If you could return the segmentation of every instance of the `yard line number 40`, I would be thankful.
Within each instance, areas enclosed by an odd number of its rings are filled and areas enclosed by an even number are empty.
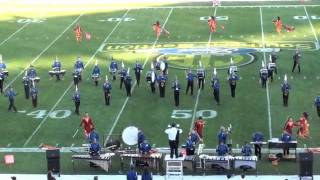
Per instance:
[[[33,118],[37,119],[41,119],[47,116],[47,114],[50,118],[55,119],[63,119],[69,117],[71,115],[71,111],[69,110],[57,110],[47,113],[47,110],[35,110],[37,111],[33,111],[25,115],[32,116],[33,116]]]
[[[178,119],[188,119],[192,118],[193,113],[191,112],[194,110],[173,110],[171,117],[171,118]],[[205,110],[200,110],[196,111],[196,117],[200,117],[201,115],[201,117],[206,119],[215,118],[217,116],[217,112],[213,110],[209,110],[207,109]]]

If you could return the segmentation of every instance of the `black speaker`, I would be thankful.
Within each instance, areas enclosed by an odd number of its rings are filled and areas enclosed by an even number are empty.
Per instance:
[[[312,178],[313,174],[313,153],[300,153],[298,154],[299,166],[299,176],[302,177],[311,176]]]
[[[47,150],[46,153],[47,161],[47,165],[48,171],[52,171],[54,173],[60,173],[60,151],[59,149],[55,149],[53,150]]]

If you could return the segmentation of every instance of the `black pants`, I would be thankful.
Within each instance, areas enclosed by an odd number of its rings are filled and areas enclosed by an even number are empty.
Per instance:
[[[3,81],[5,80],[1,79],[0,82],[0,93],[3,93]]]
[[[100,85],[99,84],[98,78],[96,77],[94,78],[93,78],[95,85],[96,86]]]
[[[234,99],[235,95],[236,84],[230,84],[231,94],[231,95]]]
[[[14,104],[14,100],[9,100],[9,104],[8,111],[12,110],[13,109],[16,113],[17,111],[17,109]]]
[[[193,81],[187,81],[187,86],[186,93],[187,95],[190,87],[191,90],[191,95],[193,95],[193,83],[194,85]]]
[[[317,112],[319,118],[320,116],[320,106],[317,106]]]
[[[186,148],[186,154],[187,156],[192,155],[194,155],[195,151],[195,149],[192,149]]]
[[[80,101],[75,101],[75,113],[79,115],[80,114],[79,110],[80,106]]]
[[[140,73],[135,72],[137,73],[135,73],[137,83],[138,87],[140,83]]]
[[[114,73],[112,73],[112,77],[113,81],[116,80],[116,74]]]
[[[262,78],[261,79],[262,88],[266,88],[266,84],[267,80]]]
[[[277,73],[277,67],[274,67],[274,71],[276,75]]]
[[[288,102],[289,94],[285,95],[284,93],[283,95],[283,104],[284,106],[288,106]]]
[[[104,94],[105,98],[105,105],[110,105],[110,92],[107,91],[106,90]]]
[[[58,74],[56,74],[56,81],[60,81],[60,75]]]
[[[296,63],[295,61],[292,69],[292,71],[293,73],[297,65],[299,74],[300,72],[300,63]]]
[[[255,154],[260,160],[261,158],[261,145],[260,144],[256,144],[254,146],[255,150]]]
[[[82,81],[82,76],[81,73],[78,77],[79,81]]]
[[[178,105],[179,107],[179,91],[175,90],[174,91],[174,98],[176,108]]]
[[[131,85],[129,84],[130,85],[125,84],[126,92],[127,92],[127,96],[131,96]]]
[[[28,86],[24,86],[25,98],[28,99],[29,99],[30,91],[30,87]]]
[[[220,104],[219,91],[220,90],[214,90],[213,92],[214,98],[218,105]]]
[[[273,81],[273,70],[268,70],[268,76],[271,80],[272,83]]]
[[[173,154],[175,154],[176,158],[178,157],[178,147],[176,143],[176,141],[173,141],[169,140],[170,152],[170,158],[173,158]]]
[[[76,86],[77,86],[79,82],[79,77],[74,77],[73,79],[75,87]]]
[[[37,107],[37,96],[32,96],[32,104],[34,108]]]
[[[283,147],[283,154],[284,156],[289,155],[289,148],[287,147]]]
[[[160,84],[159,87],[160,97],[163,97],[161,98],[165,97],[165,85],[161,86]]]
[[[199,78],[198,81],[198,87],[200,90],[200,86],[203,91],[204,87],[204,78]]]
[[[124,84],[124,77],[121,77],[120,80],[120,89],[122,89],[122,85]]]
[[[150,82],[150,85],[152,93],[155,93],[155,82]]]

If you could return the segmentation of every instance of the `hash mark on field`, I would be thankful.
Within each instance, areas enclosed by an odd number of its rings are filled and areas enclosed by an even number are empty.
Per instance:
[[[7,144],[6,148],[7,146],[7,148],[11,146],[12,144],[13,143],[8,143],[10,144]]]
[[[73,84],[73,82],[72,81],[62,95],[54,105],[49,112],[43,119],[37,127],[29,137],[26,141],[23,146],[24,147],[30,142],[33,137],[39,130],[44,123],[45,123],[49,116],[54,110],[56,108],[63,98],[67,93],[72,86]],[[106,41],[110,38],[114,31],[115,31],[122,21],[119,21],[108,35],[104,40],[100,46],[103,46],[105,45]],[[91,57],[87,63],[85,64],[84,68],[88,67],[87,66],[94,58],[98,53],[100,49],[100,47],[99,47]],[[129,8],[123,16],[122,19],[127,15],[130,10]],[[80,18],[80,17],[81,16],[77,17]]]
[[[9,40],[16,34],[20,32],[22,30],[31,23],[29,22],[23,25],[23,26],[13,33],[8,37],[0,43],[0,46],[7,42]]]
[[[127,97],[116,118],[114,121],[112,126],[109,132],[104,145],[105,146],[109,139],[111,135],[112,134],[115,127],[118,122],[121,115],[129,99],[129,97]],[[168,21],[168,20],[172,13],[173,9],[172,7],[171,9],[164,23],[163,22],[163,27],[161,28],[165,28],[165,26]],[[151,53],[149,53],[144,62],[143,67],[143,69],[151,56]],[[157,37],[153,44],[151,48],[151,50],[154,49],[159,39],[159,37]],[[131,89],[131,93],[132,93],[136,85],[136,80],[135,83],[133,85]]]

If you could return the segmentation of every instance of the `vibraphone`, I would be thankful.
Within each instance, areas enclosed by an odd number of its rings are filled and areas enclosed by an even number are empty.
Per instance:
[[[95,164],[100,167],[107,172],[108,172],[109,168],[110,168],[112,163],[111,158],[116,154],[114,153],[107,153],[97,156],[91,156],[87,154],[83,155],[74,155],[72,156],[73,170],[74,168],[74,160],[84,160]]]
[[[207,164],[208,165],[216,165],[225,169],[230,170],[232,166],[231,167],[231,162],[234,158],[234,157],[229,155],[225,156],[211,156],[203,154],[199,156],[200,160],[201,168],[203,165],[203,169],[205,172]]]
[[[241,169],[245,168],[246,170],[246,168],[255,169],[257,173],[257,165],[256,167],[257,161],[258,161],[257,156],[235,156],[234,159],[234,168],[237,169]]]
[[[132,154],[125,153],[120,155],[121,159],[122,166],[125,159],[130,159],[130,162],[132,159],[132,162],[140,161],[145,162],[154,169],[156,169],[158,171],[160,170],[161,162],[161,160],[162,154],[160,153],[143,154],[136,154],[138,153]]]

